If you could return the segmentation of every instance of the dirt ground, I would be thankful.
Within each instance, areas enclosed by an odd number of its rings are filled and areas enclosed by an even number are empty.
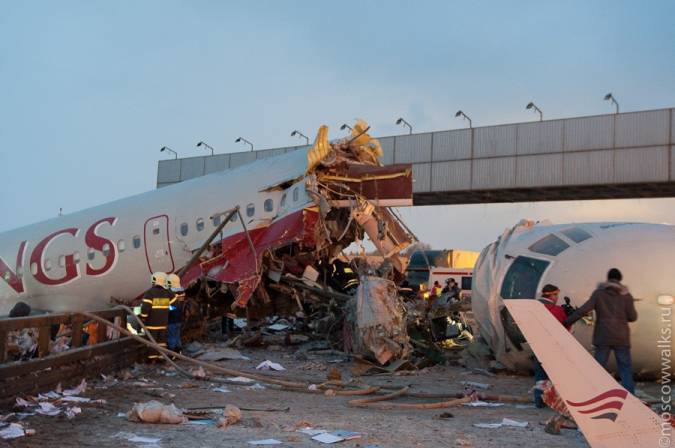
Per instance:
[[[10,441],[8,446],[21,447],[55,446],[62,447],[223,447],[251,446],[248,441],[273,438],[283,442],[282,447],[317,447],[323,445],[304,434],[288,429],[301,421],[309,422],[313,427],[328,430],[346,430],[362,433],[361,439],[340,442],[335,445],[358,447],[378,446],[385,447],[587,447],[583,437],[577,430],[564,430],[558,437],[545,433],[540,423],[552,415],[550,410],[541,410],[528,405],[506,405],[499,407],[475,407],[461,406],[443,410],[385,411],[348,407],[350,397],[328,396],[278,390],[270,386],[256,390],[247,385],[218,384],[205,381],[186,380],[167,368],[143,365],[135,368],[133,378],[106,385],[102,380],[90,382],[84,396],[94,399],[106,399],[106,404],[95,406],[83,404],[81,413],[71,420],[62,415],[54,417],[37,415],[26,418],[22,424],[36,430],[36,435]],[[528,395],[533,378],[507,375],[491,377],[457,367],[436,366],[415,374],[402,376],[386,374],[359,377],[361,384],[403,387],[407,385],[417,392],[440,393],[462,391],[461,381],[472,381],[492,384],[489,392],[514,395]],[[287,411],[243,411],[242,423],[223,429],[210,425],[162,425],[130,422],[118,414],[127,412],[135,402],[144,402],[156,400],[183,408],[234,405],[243,408],[266,409],[291,408]],[[351,378],[352,361],[333,355],[310,355],[301,359],[289,347],[275,350],[261,349],[241,351],[252,360],[221,361],[217,364],[232,368],[252,371],[258,363],[266,359],[283,364],[287,371],[273,372],[274,376],[317,383],[325,382],[328,369],[336,368],[344,379]],[[505,417],[528,422],[527,428],[481,429],[471,424],[499,422]],[[140,444],[127,441],[131,434],[162,439],[156,444]],[[442,412],[450,412],[454,417],[444,419],[438,418]],[[650,390],[654,385],[640,384],[641,389]],[[229,392],[213,391],[218,387],[225,387]],[[221,345],[209,344],[208,349],[217,349]],[[409,398],[401,402],[422,401]]]

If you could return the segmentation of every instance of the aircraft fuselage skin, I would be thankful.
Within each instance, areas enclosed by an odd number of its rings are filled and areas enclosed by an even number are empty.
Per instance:
[[[307,158],[307,150],[299,150],[251,163],[229,171],[216,173],[49,220],[0,234],[0,315],[5,315],[17,301],[24,301],[39,310],[60,311],[95,310],[108,307],[112,297],[127,300],[136,298],[148,288],[151,273],[156,271],[175,272],[186,264],[194,251],[210,236],[228,210],[238,205],[249,228],[268,225],[274,221],[313,205],[305,190],[304,177]],[[221,235],[225,237],[244,231],[238,219],[225,226]]]
[[[513,370],[528,370],[532,368],[532,353],[526,343],[519,347],[509,334],[509,324],[503,313],[504,299],[517,299],[528,300],[540,298],[543,286],[550,283],[560,287],[560,306],[565,296],[569,297],[573,306],[578,307],[585,303],[599,283],[605,281],[608,270],[614,266],[623,272],[624,281],[635,299],[639,319],[630,325],[633,362],[636,372],[651,376],[661,370],[661,340],[664,332],[672,332],[673,304],[667,305],[668,298],[675,296],[675,226],[659,224],[631,223],[579,223],[574,224],[518,226],[504,233],[499,240],[484,249],[475,266],[472,307],[482,335],[492,348],[498,360]],[[572,327],[573,334],[586,349],[592,350],[593,324],[580,320]],[[672,339],[667,341],[672,351]]]

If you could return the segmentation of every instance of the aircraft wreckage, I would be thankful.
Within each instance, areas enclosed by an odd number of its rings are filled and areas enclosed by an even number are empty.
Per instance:
[[[239,209],[227,213],[223,226],[238,215],[246,231],[226,237],[214,244],[204,245],[198,259],[186,266],[182,273],[183,283],[192,285],[197,296],[208,298],[208,303],[226,310],[245,308],[249,320],[271,315],[301,316],[329,303],[344,305],[354,292],[356,312],[354,324],[358,330],[348,344],[360,351],[369,351],[381,363],[409,354],[405,314],[395,285],[402,279],[406,261],[399,253],[415,239],[388,206],[412,206],[412,170],[409,164],[382,166],[378,161],[382,151],[378,141],[368,135],[366,123],[359,121],[354,127],[351,137],[331,142],[327,138],[327,126],[320,127],[315,144],[306,154],[307,163],[304,172],[292,171],[274,180],[267,176],[268,183],[262,191],[280,193],[281,211],[268,224],[249,229]],[[370,266],[362,265],[357,274],[343,255],[343,250],[353,243],[363,241],[366,235],[386,260],[375,273]],[[297,208],[283,209],[290,200],[288,188],[298,183],[302,185],[310,201]],[[339,316],[329,313],[323,317],[325,327],[331,325]]]
[[[16,302],[25,301],[35,310],[58,312],[100,310],[115,304],[136,305],[149,285],[150,274],[157,271],[179,273],[188,295],[187,334],[203,332],[220,317],[247,317],[247,329],[254,333],[274,316],[292,321],[293,327],[333,342],[333,346],[363,355],[382,364],[411,354],[409,330],[434,343],[447,340],[446,323],[458,316],[457,310],[431,310],[431,301],[407,300],[396,286],[403,280],[407,259],[400,253],[416,239],[390,207],[412,206],[412,167],[409,163],[384,166],[378,161],[383,153],[378,140],[368,135],[369,126],[359,119],[348,137],[329,142],[327,126],[320,127],[313,146],[198,178],[0,234],[0,313],[7,313]],[[380,255],[377,267],[361,256],[351,259],[344,254],[344,248],[367,239],[376,247]],[[432,317],[442,324],[435,337],[430,330]]]

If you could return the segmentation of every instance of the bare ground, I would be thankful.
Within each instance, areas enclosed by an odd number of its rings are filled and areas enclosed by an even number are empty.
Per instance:
[[[444,410],[384,411],[348,407],[349,397],[329,396],[278,390],[271,387],[260,390],[248,390],[245,385],[225,385],[230,393],[216,392],[211,389],[223,385],[202,381],[186,380],[162,367],[142,366],[136,377],[105,388],[103,381],[91,383],[84,396],[104,399],[108,402],[98,408],[83,404],[81,414],[68,421],[64,416],[50,417],[38,415],[26,418],[24,425],[37,431],[34,436],[11,441],[8,446],[25,447],[51,446],[114,447],[153,446],[128,442],[122,433],[161,438],[158,447],[233,447],[248,446],[247,441],[272,438],[282,441],[284,447],[317,447],[323,445],[304,434],[287,430],[300,421],[307,421],[317,428],[332,430],[342,429],[363,433],[362,439],[342,442],[337,445],[359,447],[373,446],[390,447],[588,447],[582,436],[577,430],[564,430],[558,437],[545,433],[540,423],[552,415],[551,411],[507,405],[493,408],[459,406]],[[401,376],[387,374],[361,377],[361,383],[397,387],[409,385],[417,392],[439,393],[462,391],[461,381],[473,381],[492,384],[491,394],[527,395],[532,384],[532,378],[507,375],[488,377],[457,367],[437,366],[413,375]],[[244,408],[291,408],[285,412],[243,411],[242,423],[223,429],[210,425],[162,425],[129,422],[117,413],[129,411],[135,402],[144,402],[151,400],[173,403],[182,408],[234,405]],[[265,358],[280,363],[288,370],[273,375],[294,380],[308,380],[314,383],[326,381],[326,370],[334,367],[346,378],[350,377],[351,361],[334,362],[336,357],[314,355],[307,359],[297,359],[293,352],[284,348],[277,350],[247,350],[243,353],[250,357],[251,361],[221,361],[221,365],[237,369],[252,369]],[[480,429],[471,425],[480,422],[499,422],[504,417],[529,422],[528,428]],[[156,381],[149,387],[134,385],[141,377]],[[450,412],[454,417],[445,419],[437,417],[443,412]],[[402,401],[413,402],[421,399],[407,399]]]

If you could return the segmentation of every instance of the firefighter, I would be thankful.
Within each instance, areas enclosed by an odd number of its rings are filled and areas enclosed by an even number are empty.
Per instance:
[[[179,276],[175,274],[170,274],[167,278],[167,284],[174,296],[170,302],[170,308],[169,306],[167,341],[169,350],[180,353],[182,349],[181,332],[183,320],[183,316],[185,293],[181,285]]]
[[[144,295],[142,302],[140,317],[147,329],[158,344],[162,347],[166,347],[168,319],[170,302],[173,297],[173,293],[167,289],[167,283],[166,274],[162,272],[155,272],[152,276],[152,286]],[[149,356],[150,361],[156,361],[162,359],[162,355],[154,351]]]

